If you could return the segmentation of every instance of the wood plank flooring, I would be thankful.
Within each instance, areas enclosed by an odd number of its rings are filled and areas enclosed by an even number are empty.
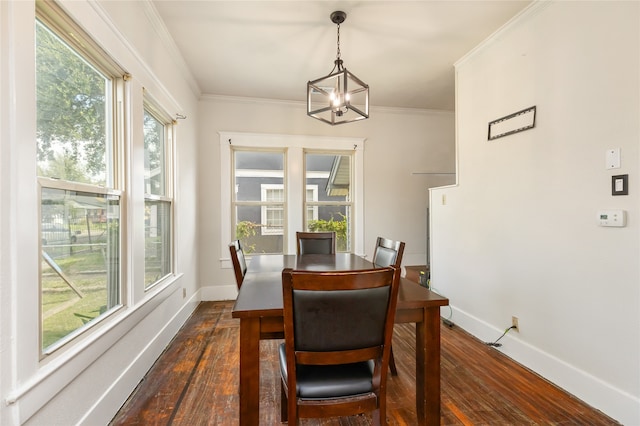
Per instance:
[[[111,422],[115,425],[238,425],[239,320],[231,318],[232,302],[203,302],[197,309]],[[457,327],[442,326],[441,383],[441,425],[614,425],[618,423],[563,391]],[[388,421],[390,425],[415,425],[415,350],[414,327],[410,324],[395,325],[393,344],[399,375],[388,378]],[[279,370],[276,353],[277,341],[263,341],[260,348],[261,356],[260,425],[279,425]],[[365,415],[339,419],[304,419],[301,425],[344,426],[371,425],[370,418]]]

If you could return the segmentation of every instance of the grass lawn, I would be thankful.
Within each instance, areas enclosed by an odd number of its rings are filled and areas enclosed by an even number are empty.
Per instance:
[[[105,262],[102,250],[86,251],[76,252],[68,256],[54,259],[69,284],[46,262],[42,262],[41,284],[42,294],[42,349],[47,347],[96,318],[107,309],[108,301],[108,286]]]

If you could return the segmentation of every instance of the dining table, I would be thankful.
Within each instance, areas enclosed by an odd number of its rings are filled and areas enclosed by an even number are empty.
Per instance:
[[[376,268],[374,264],[362,257],[351,253],[313,254],[299,255],[277,254],[251,255],[246,272],[232,311],[232,316],[240,320],[239,389],[240,411],[239,415],[240,425],[258,425],[260,401],[260,340],[284,338],[283,315],[282,272],[285,268],[310,271],[348,271]],[[440,307],[448,305],[448,299],[412,281],[401,277],[394,323],[415,323],[415,351],[416,365],[415,378],[417,425],[440,425]]]

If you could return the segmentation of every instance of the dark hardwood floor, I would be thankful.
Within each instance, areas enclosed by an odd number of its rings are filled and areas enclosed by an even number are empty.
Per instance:
[[[238,425],[239,321],[231,317],[232,302],[204,302],[198,308],[110,423],[114,425]],[[551,384],[458,328],[442,327],[442,368],[441,425],[614,425],[618,423]],[[388,379],[388,421],[390,425],[416,425],[415,388],[414,327],[409,324],[395,325],[393,345],[399,375]],[[262,341],[261,346],[261,380],[260,425],[279,425],[279,370],[276,354],[277,341]],[[356,416],[351,418],[322,420],[304,419],[302,425],[371,425],[370,417]]]

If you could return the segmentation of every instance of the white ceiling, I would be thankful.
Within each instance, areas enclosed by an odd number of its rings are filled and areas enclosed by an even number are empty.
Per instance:
[[[340,28],[340,48],[345,67],[370,86],[371,106],[381,106],[449,110],[454,110],[454,63],[528,5],[530,0],[512,0],[490,1],[481,0],[379,1],[371,0],[349,1],[240,1],[224,1],[152,0],[180,51],[202,94],[301,101],[306,100],[306,82],[329,74],[336,58],[337,28],[328,18],[335,9],[347,12],[347,18]]]

